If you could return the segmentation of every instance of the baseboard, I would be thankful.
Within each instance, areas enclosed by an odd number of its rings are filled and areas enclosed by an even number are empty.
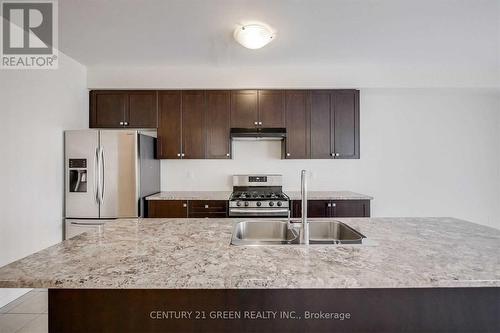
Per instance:
[[[8,289],[0,289],[0,308],[8,304],[18,298],[22,296],[32,290],[33,289],[19,288],[10,288]]]

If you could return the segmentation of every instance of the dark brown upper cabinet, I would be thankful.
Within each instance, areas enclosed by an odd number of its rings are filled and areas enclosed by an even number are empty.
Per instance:
[[[211,91],[197,90],[195,91],[159,91],[159,99],[158,156],[163,159],[225,159],[230,158],[230,91]]]
[[[281,128],[285,126],[285,114],[284,110],[285,104],[285,95],[283,90],[237,90],[231,92],[231,127],[236,128],[253,128],[257,127],[266,128]]]
[[[309,123],[309,95],[308,91],[299,91],[286,91],[285,96],[285,115],[287,135],[284,148],[284,157],[287,159],[305,159],[309,158],[310,154],[309,150],[310,144],[309,132],[310,128]]]
[[[96,90],[90,92],[90,128],[157,128],[157,95],[156,91],[114,91]]]
[[[278,90],[258,90],[258,126],[264,128],[281,128],[285,127],[285,96],[284,91]]]
[[[90,91],[90,128],[158,128],[158,157],[165,159],[226,159],[231,158],[231,147],[230,128],[286,128],[286,138],[283,142],[282,155],[287,159],[360,159],[359,90],[213,90],[179,91],[102,90]]]
[[[329,158],[342,159],[354,159],[359,158],[359,91],[355,90],[317,90],[311,92],[311,158],[316,159],[325,159]]]
[[[155,91],[139,91],[137,92],[132,92],[128,94],[128,100],[129,104],[127,118],[126,122],[127,122],[126,126],[136,128],[157,128],[157,95]]]
[[[332,135],[332,122],[331,117],[333,109],[331,103],[332,97],[332,93],[328,91],[313,91],[311,94],[311,158],[316,159],[327,159],[332,158],[332,149],[331,145]]]
[[[334,132],[332,136],[332,153],[334,153],[336,159],[360,159],[360,138],[359,129],[360,125],[359,120],[359,90],[340,90],[334,92],[333,97],[334,103],[334,115],[332,118]]]
[[[183,91],[182,94],[182,142],[181,147],[182,145],[181,157],[184,159],[200,159],[205,158],[205,91]]]
[[[231,92],[231,127],[236,128],[253,128],[258,126],[258,94],[257,90],[237,90]]]
[[[182,124],[181,107],[181,91],[161,91],[158,95],[159,116],[159,120],[157,136],[158,136],[157,153],[158,158],[165,159],[180,159],[182,150],[181,141],[181,137],[182,133],[181,128]]]
[[[158,141],[158,157],[164,159],[196,159],[205,157],[205,91],[161,91],[159,94],[159,112]]]
[[[206,157],[209,159],[227,159],[231,157],[230,123],[230,114],[231,106],[230,91],[206,91],[206,134],[207,138],[206,143]]]

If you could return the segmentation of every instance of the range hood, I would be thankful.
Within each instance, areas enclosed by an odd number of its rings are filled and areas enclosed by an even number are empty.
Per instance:
[[[263,140],[283,140],[286,136],[286,129],[284,128],[231,128],[230,135],[233,140],[254,140],[258,139]]]

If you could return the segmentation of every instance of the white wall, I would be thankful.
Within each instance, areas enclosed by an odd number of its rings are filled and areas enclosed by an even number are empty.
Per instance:
[[[232,187],[230,175],[240,173],[272,172],[284,174],[284,189],[299,190],[299,171],[304,168],[311,171],[310,190],[350,190],[374,196],[372,211],[373,216],[452,216],[500,228],[500,160],[499,153],[500,131],[500,94],[498,90],[446,89],[362,89],[361,94],[361,160],[280,160],[280,144],[267,141],[233,142],[234,160],[162,160],[162,190],[228,190]]]
[[[0,70],[0,187],[0,266],[4,265],[59,242],[63,239],[63,129],[84,128],[88,126],[88,95],[86,87],[86,71],[85,67],[59,52],[59,70]],[[20,295],[24,290],[10,289],[0,289],[0,307]]]

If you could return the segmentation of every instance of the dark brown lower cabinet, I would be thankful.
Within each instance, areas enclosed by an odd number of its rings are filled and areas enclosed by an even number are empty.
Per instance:
[[[147,217],[152,218],[228,218],[228,202],[225,200],[148,200],[148,213]],[[308,200],[308,217],[313,218],[327,218],[336,217],[340,218],[359,217],[370,217],[370,200]],[[291,216],[296,218],[301,217],[301,200],[293,200],[291,205],[292,209]]]
[[[148,218],[205,218],[207,217],[212,218],[223,218],[227,217],[227,201],[223,200],[191,200],[189,201],[185,200],[148,200]]]
[[[308,200],[308,217],[315,218],[337,217],[341,218],[356,217],[370,217],[370,200]],[[292,200],[292,211],[291,213],[292,217],[301,217],[301,200]]]
[[[188,218],[188,202],[184,200],[148,200],[148,218]]]
[[[227,217],[227,201],[223,200],[197,200],[193,201],[189,201],[188,217],[193,218],[206,218],[204,217],[213,218],[223,218]]]

